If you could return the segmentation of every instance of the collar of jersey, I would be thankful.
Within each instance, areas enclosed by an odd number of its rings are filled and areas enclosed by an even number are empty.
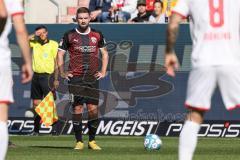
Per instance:
[[[77,28],[75,28],[76,32],[82,35],[86,35],[90,33],[91,29],[90,26],[88,30],[86,33],[84,33],[80,32]]]
[[[50,40],[48,38],[46,42],[42,42],[36,41],[43,46],[44,45],[48,43],[49,43]]]

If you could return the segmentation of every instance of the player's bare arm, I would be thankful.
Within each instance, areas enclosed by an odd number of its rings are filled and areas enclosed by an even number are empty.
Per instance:
[[[55,58],[54,61],[54,69],[55,67],[54,72],[54,80],[53,85],[54,89],[57,89],[59,85],[59,79],[58,81],[59,71],[57,62],[57,58]]]
[[[65,51],[61,50],[58,50],[57,56],[57,60],[58,72],[59,72],[61,77],[64,78],[69,79],[69,77],[73,77],[73,75],[69,73],[64,71],[64,57]]]
[[[182,20],[182,18],[181,16],[177,14],[173,14],[170,18],[170,21],[168,25],[167,32],[167,41],[165,53],[165,65],[167,74],[171,76],[175,76],[175,70],[177,70],[179,66],[177,57],[174,50],[175,45],[179,30],[179,26]]]
[[[61,77],[65,78],[64,65],[64,57],[65,51],[59,50],[57,54],[57,63]]]
[[[7,13],[3,0],[0,0],[0,36],[1,34],[2,33],[6,23],[7,19]]]
[[[104,48],[102,48],[100,49],[102,56],[102,66],[100,72],[97,72],[95,75],[96,78],[99,79],[104,78],[106,76],[106,72],[108,63],[108,58],[109,58],[107,49],[106,48],[105,46]]]
[[[31,81],[33,74],[31,61],[31,57],[29,44],[27,31],[25,26],[24,21],[23,15],[16,15],[12,17],[13,23],[16,33],[17,41],[20,47],[24,61],[24,63],[22,67],[22,83],[26,83]]]
[[[0,17],[6,17],[7,15],[7,13],[4,2],[3,0],[0,0]]]

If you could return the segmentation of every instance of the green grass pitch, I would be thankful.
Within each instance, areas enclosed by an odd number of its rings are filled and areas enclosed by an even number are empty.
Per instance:
[[[143,137],[130,137],[108,136],[98,136],[97,139],[98,144],[102,147],[102,151],[93,151],[87,149],[87,140],[85,140],[85,149],[82,151],[73,150],[74,142],[74,136],[39,136],[35,137],[29,136],[11,136],[10,140],[18,146],[15,148],[9,148],[7,156],[7,160],[177,160],[178,138],[162,138],[163,143],[163,147],[158,151],[146,151],[143,147]],[[199,143],[195,155],[194,160],[235,160],[240,159],[240,139],[236,138],[199,138]]]

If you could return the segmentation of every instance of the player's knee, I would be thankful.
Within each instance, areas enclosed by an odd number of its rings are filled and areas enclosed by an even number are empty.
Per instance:
[[[89,110],[88,113],[88,119],[97,119],[98,117],[98,112],[95,108],[94,110]]]
[[[7,122],[8,118],[8,105],[5,103],[0,103],[0,121],[3,122]]]
[[[89,104],[87,105],[88,111],[88,116],[91,117],[96,117],[98,114],[98,109],[96,105]]]
[[[195,122],[201,124],[203,121],[204,116],[205,112],[205,111],[196,110],[194,109],[190,109],[187,116],[187,119]]]

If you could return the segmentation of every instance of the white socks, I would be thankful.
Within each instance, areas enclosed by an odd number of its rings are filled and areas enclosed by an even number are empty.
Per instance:
[[[197,144],[197,136],[200,129],[200,124],[197,123],[192,121],[187,120],[184,125],[182,130],[180,134],[179,143],[179,160],[192,160],[193,155]]]
[[[0,121],[0,160],[5,160],[5,158],[8,146],[8,132],[7,123],[5,122]]]

